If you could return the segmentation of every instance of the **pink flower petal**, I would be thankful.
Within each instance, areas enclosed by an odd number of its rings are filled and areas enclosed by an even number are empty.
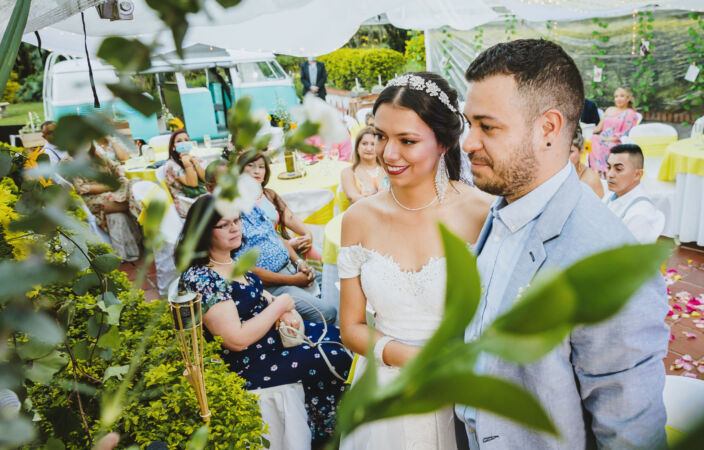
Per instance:
[[[685,361],[686,361],[690,362],[694,360],[693,359],[690,354],[686,354],[681,358]]]
[[[693,368],[692,364],[686,363],[684,364],[683,365],[683,369],[687,371],[691,371]]]
[[[687,372],[688,373],[683,373],[682,376],[691,378],[695,378],[696,380],[697,376],[695,374]]]
[[[688,301],[688,304],[693,305],[701,305],[702,303],[702,302],[693,297]]]
[[[688,339],[694,339],[698,336],[696,334],[689,332],[684,331],[682,332],[686,337]]]
[[[674,340],[675,338],[674,334],[670,334],[670,341]]]
[[[673,309],[675,309],[681,311],[682,311],[682,307],[676,304],[674,306],[673,304]]]
[[[684,363],[684,360],[681,358],[679,358],[675,360],[674,363],[675,364],[677,365],[678,364],[680,365]]]
[[[674,310],[670,309],[667,314],[668,316],[672,316],[673,315],[673,311]]]
[[[697,371],[700,373],[704,373],[704,365],[700,365],[697,367]]]

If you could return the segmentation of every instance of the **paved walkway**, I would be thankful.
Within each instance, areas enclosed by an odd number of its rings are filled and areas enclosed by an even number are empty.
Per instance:
[[[693,308],[699,300],[704,305],[704,249],[693,246],[683,245],[676,250],[668,262],[667,267],[666,279],[670,282],[668,299],[672,313],[666,318],[666,323],[671,326],[671,338],[668,355],[665,359],[667,373],[673,375],[685,375],[704,379],[704,309],[700,310]],[[142,286],[147,302],[160,297],[156,288],[155,268],[153,263],[147,272],[147,277]],[[136,269],[142,262],[138,261],[134,263],[123,263],[120,268],[132,281],[136,276]],[[632,320],[639,320],[636,316]]]

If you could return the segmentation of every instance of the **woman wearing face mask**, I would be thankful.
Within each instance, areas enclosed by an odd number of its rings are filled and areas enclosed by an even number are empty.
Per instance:
[[[607,162],[611,148],[621,143],[620,138],[638,124],[638,117],[636,112],[633,108],[633,95],[630,89],[626,87],[619,87],[614,94],[614,106],[609,107],[605,112],[604,116],[594,130],[591,140],[592,149],[589,155],[589,166],[604,175],[607,169]]]
[[[440,76],[427,72],[407,74],[390,81],[377,99],[374,108],[376,140],[375,149],[390,182],[389,189],[367,198],[360,199],[346,211],[342,224],[342,235],[337,262],[341,285],[340,324],[342,340],[349,349],[362,355],[370,345],[374,350],[374,360],[359,360],[355,370],[355,382],[366,364],[376,364],[379,384],[386,385],[398,375],[401,367],[414,357],[440,324],[444,310],[446,273],[443,246],[437,223],[441,222],[468,244],[476,241],[489,210],[489,198],[478,190],[458,181],[460,172],[460,137],[464,124],[457,102],[457,92]],[[415,448],[452,449],[456,447],[452,407],[428,414],[405,416],[364,425],[343,440],[341,449],[396,450]],[[367,302],[375,312],[375,333],[370,336],[366,318]]]
[[[343,170],[341,174],[341,182],[343,191],[351,204],[361,199],[375,194],[381,190],[384,183],[385,175],[378,158],[375,149],[375,143],[374,128],[370,127],[365,127],[356,135],[353,165]]]
[[[182,197],[195,198],[207,192],[205,181],[204,161],[190,155],[191,145],[190,139],[185,130],[181,129],[173,132],[169,142],[169,153],[170,157],[165,166],[166,180],[177,211],[180,216],[185,218],[190,206],[190,202],[184,201]]]

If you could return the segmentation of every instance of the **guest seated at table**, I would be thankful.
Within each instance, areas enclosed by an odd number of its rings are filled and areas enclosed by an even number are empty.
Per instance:
[[[321,320],[320,314],[316,309],[321,312],[326,322],[335,323],[337,315],[337,305],[330,304],[320,297],[320,286],[314,272],[287,242],[275,230],[263,209],[256,205],[249,213],[241,214],[244,243],[234,256],[237,256],[247,250],[256,248],[259,252],[258,260],[252,271],[262,280],[268,291],[275,295],[287,293],[291,295],[296,303],[296,310],[307,320]]]
[[[181,281],[186,288],[201,295],[205,338],[210,341],[215,336],[222,336],[222,357],[232,370],[245,379],[245,388],[250,389],[265,388],[299,382],[303,384],[313,446],[322,448],[334,429],[336,405],[345,389],[343,382],[335,377],[319,352],[323,351],[338,375],[346,379],[351,363],[351,357],[337,345],[284,347],[278,330],[281,323],[297,328],[299,324],[297,318],[290,313],[295,307],[294,299],[288,294],[273,295],[263,289],[262,283],[255,273],[251,272],[228,281],[234,267],[232,253],[240,249],[243,240],[241,217],[222,217],[215,211],[209,220],[202,235],[198,237],[194,258],[189,262],[189,267],[181,276]],[[183,246],[186,230],[194,229],[203,212],[213,204],[215,198],[206,194],[196,201],[187,215],[178,247]],[[305,334],[316,343],[325,328],[319,323],[305,322]],[[324,342],[340,343],[339,328],[328,324]],[[301,443],[290,443],[297,448]]]
[[[109,159],[115,161],[125,161],[130,158],[130,154],[119,140],[109,136],[103,138],[96,141],[96,143],[100,152]]]
[[[206,193],[204,163],[201,159],[190,155],[191,145],[190,138],[184,129],[173,131],[169,143],[169,159],[165,166],[166,181],[178,213],[181,217],[185,217],[191,203],[182,197],[195,198]]]
[[[288,207],[282,198],[273,190],[266,187],[271,175],[271,170],[268,160],[262,153],[250,154],[246,152],[239,155],[238,164],[241,168],[242,173],[247,173],[262,185],[262,194],[257,203],[273,226],[295,251],[306,258],[320,259],[320,255],[314,250],[312,244],[313,240],[312,233],[306,225]],[[287,230],[293,231],[297,236],[291,238]]]
[[[609,152],[612,147],[621,143],[620,138],[638,124],[638,117],[636,112],[633,108],[633,95],[630,89],[626,87],[619,87],[614,94],[614,101],[615,105],[608,108],[605,112],[603,117],[599,123],[594,129],[591,139],[591,151],[589,155],[589,166],[603,175],[606,173],[606,163],[609,156]]]
[[[126,177],[120,164],[107,158],[98,151],[95,144],[91,144],[88,154],[94,166],[99,170],[107,173],[118,179],[120,186],[117,190],[112,190],[106,185],[79,177],[74,178],[73,183],[77,192],[81,196],[91,213],[95,216],[98,226],[110,236],[114,250],[123,260],[133,260],[139,258],[139,242],[142,236],[134,219],[139,215],[140,207],[134,200],[130,192],[130,182]],[[114,213],[126,213],[119,215]]]
[[[378,158],[375,149],[375,141],[374,128],[370,127],[366,127],[358,133],[355,142],[353,157],[353,165],[344,169],[341,173],[341,183],[343,191],[351,204],[361,199],[375,194],[381,190],[385,179],[385,175]]]
[[[370,112],[366,114],[365,119],[365,126],[369,127],[373,127],[374,125],[374,116],[373,112]]]
[[[608,188],[612,193],[605,196],[603,200],[606,204],[625,224],[631,232],[640,243],[654,243],[664,229],[665,221],[664,214],[655,207],[648,194],[640,184],[643,173],[643,164],[644,160],[642,150],[636,144],[622,144],[612,148],[608,161],[608,170],[607,174]]]
[[[601,180],[598,173],[581,162],[582,152],[584,144],[584,140],[581,128],[577,126],[575,135],[570,150],[570,160],[573,164],[580,180],[591,188],[598,197],[602,198],[604,194]]]
[[[41,124],[40,129],[43,137],[46,141],[42,149],[42,150],[49,158],[50,163],[53,167],[68,155],[68,152],[61,150],[54,145],[54,135],[56,124],[54,121],[47,121]]]

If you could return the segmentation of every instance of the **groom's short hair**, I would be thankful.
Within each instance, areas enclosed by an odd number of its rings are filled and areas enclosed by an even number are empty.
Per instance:
[[[529,121],[551,108],[559,110],[566,119],[566,131],[568,136],[572,137],[580,119],[584,103],[584,89],[582,77],[572,58],[557,44],[541,39],[522,39],[497,44],[485,50],[472,61],[465,74],[466,80],[470,82],[480,81],[493,75],[508,75],[514,77],[519,93],[525,98],[530,116],[525,119]]]

